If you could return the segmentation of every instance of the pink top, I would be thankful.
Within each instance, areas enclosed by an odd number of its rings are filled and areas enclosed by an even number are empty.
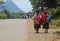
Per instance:
[[[36,24],[40,24],[40,15],[36,15],[36,13],[33,17],[34,23]]]

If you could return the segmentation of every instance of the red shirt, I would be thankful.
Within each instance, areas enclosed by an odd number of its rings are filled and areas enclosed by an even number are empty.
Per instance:
[[[42,15],[42,24],[46,22],[47,14],[47,10],[44,10],[43,14]]]
[[[36,13],[33,18],[34,20],[35,25],[36,24],[40,24],[40,15],[36,15]]]

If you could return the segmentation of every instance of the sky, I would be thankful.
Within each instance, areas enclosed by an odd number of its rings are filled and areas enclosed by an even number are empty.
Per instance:
[[[12,0],[17,6],[25,12],[33,11],[32,10],[32,6],[29,0]]]

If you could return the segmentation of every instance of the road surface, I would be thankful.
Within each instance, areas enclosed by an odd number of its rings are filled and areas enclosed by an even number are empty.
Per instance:
[[[56,31],[55,29],[49,29],[49,33],[47,34],[45,34],[43,29],[40,29],[39,32],[41,33],[36,34],[38,33],[35,33],[33,26],[33,21],[29,19],[8,19],[4,20],[0,20],[0,41],[60,41],[60,39],[57,40],[56,35],[52,33]]]
[[[26,41],[27,39],[27,35],[26,26],[25,23],[26,25],[26,20],[22,19],[23,20],[19,19],[5,19],[7,20],[0,21],[0,41]]]

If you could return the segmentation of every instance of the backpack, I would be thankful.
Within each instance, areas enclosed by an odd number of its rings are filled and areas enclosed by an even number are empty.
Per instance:
[[[46,21],[47,22],[51,22],[51,16],[47,16]]]

